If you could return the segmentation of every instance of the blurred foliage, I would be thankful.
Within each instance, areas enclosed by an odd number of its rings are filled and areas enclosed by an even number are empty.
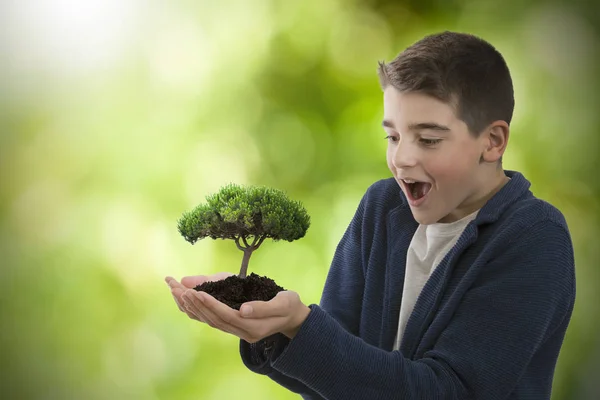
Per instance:
[[[448,29],[474,33],[492,42],[505,56],[514,76],[517,103],[505,167],[522,171],[531,182],[534,193],[557,206],[567,217],[575,245],[578,286],[577,303],[556,372],[553,400],[600,399],[599,281],[600,180],[596,175],[600,162],[600,81],[596,78],[600,56],[600,15],[593,2],[457,0],[453,1],[263,0],[186,1],[130,0],[50,1],[10,0],[0,3],[0,210],[1,398],[22,399],[297,399],[267,378],[249,373],[239,360],[237,339],[191,321],[179,313],[162,279],[166,275],[180,276],[238,270],[239,251],[223,241],[202,241],[191,247],[177,232],[178,217],[227,182],[275,187],[303,203],[311,217],[311,228],[299,242],[265,243],[253,260],[253,270],[299,292],[305,303],[317,303],[334,250],[369,183],[389,176],[381,127],[382,97],[376,74],[377,60],[390,60],[401,50],[426,34]]]

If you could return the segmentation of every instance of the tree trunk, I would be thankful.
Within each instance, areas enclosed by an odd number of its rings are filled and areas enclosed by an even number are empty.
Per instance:
[[[240,278],[244,278],[246,277],[248,268],[249,260],[254,249],[252,248],[247,248],[243,250],[244,254],[241,267],[239,276]]]

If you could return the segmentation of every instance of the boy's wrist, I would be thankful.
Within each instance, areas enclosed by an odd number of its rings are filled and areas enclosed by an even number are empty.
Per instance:
[[[287,328],[280,333],[284,334],[287,338],[293,339],[312,310],[307,306],[301,303],[299,310],[292,318],[288,328]]]

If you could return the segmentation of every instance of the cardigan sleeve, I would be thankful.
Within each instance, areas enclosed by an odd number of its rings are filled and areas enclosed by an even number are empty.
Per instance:
[[[360,201],[354,216],[337,247],[324,287],[320,303],[320,307],[345,330],[352,334],[357,335],[359,325],[361,300],[363,293],[364,281],[361,251],[361,232],[365,207],[369,189]],[[240,339],[240,354],[245,367],[256,373],[266,375],[274,381],[293,392],[301,394],[304,398],[317,400],[324,398],[312,389],[301,379],[289,376],[284,373],[273,368],[272,363],[285,349],[291,341],[284,334],[278,333],[253,344]]]
[[[335,319],[327,310],[311,304],[312,311],[294,338],[271,364],[273,369],[289,378],[294,379],[329,400],[376,399],[403,399],[458,400],[473,399],[504,400],[511,393],[533,356],[547,337],[560,328],[564,331],[572,310],[575,293],[573,252],[569,234],[565,228],[549,221],[542,221],[522,233],[498,258],[492,260],[485,266],[484,271],[462,298],[455,314],[441,334],[436,344],[419,359],[407,359],[398,351],[388,352],[366,343],[346,329],[353,321]]]

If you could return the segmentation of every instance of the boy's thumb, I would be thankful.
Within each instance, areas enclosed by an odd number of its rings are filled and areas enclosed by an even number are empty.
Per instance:
[[[253,310],[253,308],[251,304],[245,303],[247,304],[243,304],[240,308],[240,312],[241,316],[246,317],[248,317],[252,316]]]
[[[243,317],[258,318],[281,317],[287,316],[291,310],[290,305],[292,304],[290,300],[290,295],[292,292],[283,291],[278,293],[275,297],[269,301],[251,301],[243,304],[240,308],[240,315]]]

